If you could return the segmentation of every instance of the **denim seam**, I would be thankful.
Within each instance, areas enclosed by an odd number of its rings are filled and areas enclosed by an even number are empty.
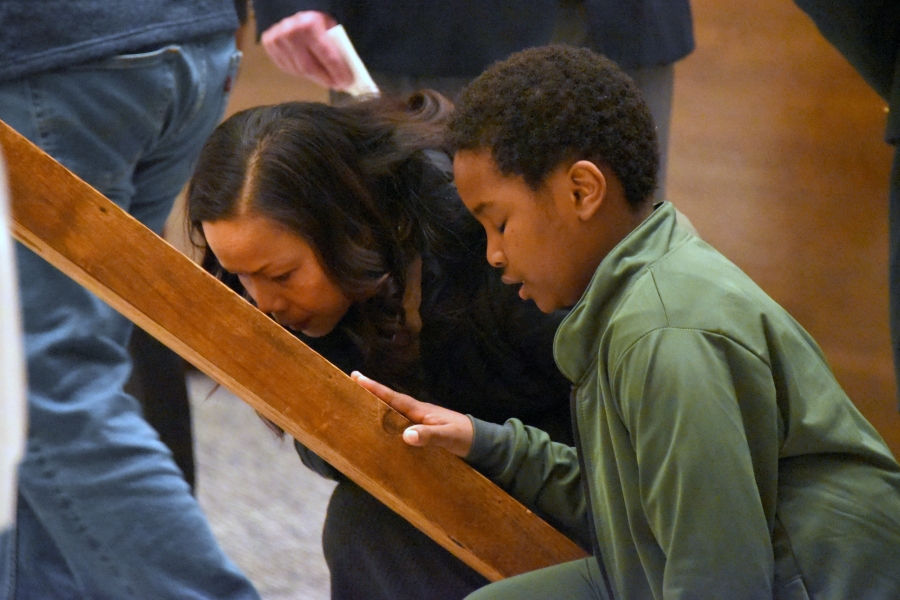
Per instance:
[[[23,87],[28,98],[28,103],[32,108],[30,117],[33,122],[33,126],[36,133],[37,143],[41,149],[51,155],[54,155],[54,148],[50,147],[50,141],[51,137],[49,133],[42,125],[45,121],[45,107],[44,96],[41,92],[41,90],[36,88],[35,84],[30,81],[26,81]]]
[[[88,546],[95,550],[98,557],[109,569],[109,573],[120,581],[123,590],[134,596],[134,591],[107,552],[102,551],[102,542],[88,531],[88,526],[74,508],[75,501],[56,484],[55,473],[46,468],[46,463],[42,457],[38,457],[37,461],[40,466],[40,473],[47,481],[57,499],[59,508],[66,514],[73,525],[81,535],[84,535],[88,542]],[[39,449],[35,448],[35,452],[39,452]]]

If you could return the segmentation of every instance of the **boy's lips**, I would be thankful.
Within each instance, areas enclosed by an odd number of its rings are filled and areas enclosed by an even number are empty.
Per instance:
[[[524,281],[504,274],[501,276],[501,280],[504,284],[508,285],[519,286],[518,293],[519,297],[524,300],[527,300],[528,298],[525,291],[525,285]]]

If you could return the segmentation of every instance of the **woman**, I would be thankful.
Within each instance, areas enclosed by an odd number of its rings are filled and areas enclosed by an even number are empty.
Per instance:
[[[193,241],[204,251],[203,266],[346,372],[357,369],[406,392],[481,419],[502,421],[513,416],[550,431],[557,440],[571,443],[568,407],[568,383],[559,375],[552,358],[551,340],[562,315],[544,315],[532,304],[523,303],[483,259],[486,247],[483,230],[461,204],[451,180],[449,158],[441,150],[442,129],[451,105],[439,95],[425,91],[406,100],[374,99],[338,108],[316,103],[294,103],[249,109],[226,120],[207,142],[189,188],[187,208]],[[298,450],[306,466],[339,481],[330,502],[323,535],[325,557],[331,571],[333,599],[461,598],[487,581],[298,443]]]

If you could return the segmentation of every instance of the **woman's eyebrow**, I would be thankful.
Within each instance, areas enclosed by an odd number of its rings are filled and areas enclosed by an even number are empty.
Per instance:
[[[231,269],[225,265],[220,262],[220,264],[225,270],[234,275],[253,276],[262,274],[266,270],[272,265],[267,264],[260,268],[254,271],[250,272],[238,270]]]

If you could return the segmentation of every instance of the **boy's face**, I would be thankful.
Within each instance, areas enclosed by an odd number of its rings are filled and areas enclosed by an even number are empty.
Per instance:
[[[499,172],[489,151],[459,151],[454,158],[454,177],[461,200],[487,231],[487,260],[493,266],[502,269],[504,284],[520,285],[519,296],[524,299],[532,299],[543,312],[570,307],[578,301],[589,283],[597,264],[593,259],[595,253],[584,248],[584,231],[571,203],[571,187],[566,167],[561,167],[552,173],[539,191],[532,190],[520,176],[506,177]]]

